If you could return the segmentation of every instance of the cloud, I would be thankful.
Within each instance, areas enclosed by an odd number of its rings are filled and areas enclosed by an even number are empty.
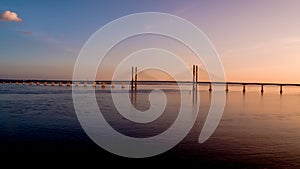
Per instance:
[[[22,19],[18,17],[18,14],[14,12],[8,11],[6,11],[1,14],[0,15],[0,21],[7,21],[18,22],[22,22]]]
[[[32,32],[31,31],[19,30],[17,31],[20,33],[26,35],[32,35]]]

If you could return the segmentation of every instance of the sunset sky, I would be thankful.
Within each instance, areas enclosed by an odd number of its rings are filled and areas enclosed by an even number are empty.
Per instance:
[[[50,1],[28,0],[24,1],[12,0],[0,0],[0,78],[39,79],[68,79],[72,78],[73,67],[80,50],[84,44],[93,33],[106,24],[122,16],[139,12],[161,12],[173,14],[186,19],[200,28],[208,37],[215,46],[222,61],[227,79],[229,81],[300,83],[300,1],[294,0],[246,0],[242,1],[236,0],[188,1],[179,1],[169,0],[159,1],[127,0],[129,1],[67,0],[62,1],[56,0]]]

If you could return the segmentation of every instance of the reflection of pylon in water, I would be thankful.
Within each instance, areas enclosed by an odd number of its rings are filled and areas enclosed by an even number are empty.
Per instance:
[[[136,106],[137,104],[137,91],[136,90],[132,90],[131,94],[130,92],[131,101],[132,105]]]

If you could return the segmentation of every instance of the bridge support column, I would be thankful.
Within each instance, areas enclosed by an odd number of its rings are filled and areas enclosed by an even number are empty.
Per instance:
[[[229,90],[228,83],[226,83],[226,87],[225,91],[228,92]]]
[[[264,93],[264,87],[265,86],[261,85],[261,93]]]
[[[104,82],[101,83],[101,88],[105,88],[106,87],[106,83]]]
[[[283,92],[283,87],[284,86],[280,85],[280,94],[284,93]]]

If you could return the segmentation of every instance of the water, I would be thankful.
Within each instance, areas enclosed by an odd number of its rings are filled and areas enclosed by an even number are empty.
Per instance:
[[[202,144],[198,144],[198,138],[210,105],[210,95],[205,86],[200,86],[200,110],[195,124],[190,132],[182,142],[166,153],[151,158],[147,160],[163,160],[167,159],[190,160],[196,161],[201,166],[211,167],[250,168],[300,168],[300,94],[298,89],[294,88],[284,89],[284,94],[280,95],[277,88],[265,88],[265,92],[262,96],[258,87],[247,87],[247,91],[244,95],[239,86],[231,87],[227,95],[225,110],[221,121],[217,129],[209,140]],[[71,88],[63,87],[10,85],[6,84],[0,86],[0,152],[10,154],[25,156],[32,154],[52,154],[83,158],[90,157],[101,159],[123,159],[123,158],[109,153],[97,146],[85,133],[78,122],[72,100]],[[136,92],[129,96],[133,104],[137,109],[144,111],[150,108],[148,97],[151,89],[158,88],[163,89],[168,100],[166,110],[160,118],[149,124],[137,124],[129,121],[118,114],[111,101],[111,95],[110,88],[104,89],[96,89],[96,95],[102,112],[112,126],[123,134],[134,137],[148,137],[158,134],[169,128],[176,118],[180,107],[180,95],[177,87],[173,85],[166,86],[162,85],[143,85]],[[117,86],[111,91],[118,95],[126,94],[128,90]],[[192,98],[192,94],[189,86],[185,86],[184,97]],[[191,102],[189,98],[184,102]],[[91,90],[91,88],[81,90]]]

